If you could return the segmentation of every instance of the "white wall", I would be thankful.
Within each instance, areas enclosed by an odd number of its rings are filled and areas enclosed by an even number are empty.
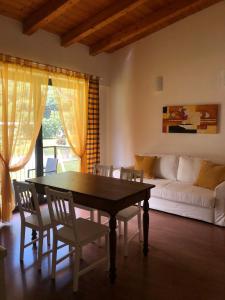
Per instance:
[[[133,164],[133,153],[158,152],[175,153],[185,153],[209,156],[225,157],[225,37],[225,20],[224,15],[225,3],[222,2],[176,23],[156,33],[110,55],[102,54],[95,57],[89,56],[88,48],[79,44],[66,48],[61,47],[59,37],[41,30],[31,36],[22,35],[22,27],[20,23],[14,20],[0,16],[0,52],[41,62],[68,68],[100,76],[102,78],[100,86],[100,101],[101,153],[102,163],[112,163],[116,166]],[[191,134],[162,134],[162,106],[172,104],[193,104],[197,103],[221,103],[220,124],[219,133],[211,135]],[[160,93],[155,92],[155,78],[160,75],[164,77],[164,90]],[[223,83],[220,75],[224,74]]]
[[[133,163],[133,154],[138,153],[152,152],[163,153],[183,153],[225,159],[225,24],[225,3],[222,2],[184,19],[150,36],[120,50],[111,56],[111,72],[110,101],[106,111],[107,117],[106,129],[107,135],[105,162],[112,163],[117,166],[124,165],[129,165]],[[221,103],[219,134],[170,134],[162,133],[162,109],[163,105],[184,104],[204,104]],[[156,93],[155,88],[155,78],[160,75],[164,77],[164,91]],[[224,77],[222,81],[221,73]]]
[[[101,148],[101,156],[104,160],[105,151],[104,153],[105,138],[104,129],[105,115],[103,109],[107,102],[107,98],[109,94],[109,86],[110,62],[108,54],[102,54],[94,57],[89,55],[89,48],[80,44],[75,44],[67,48],[61,47],[60,44],[60,40],[58,36],[39,29],[39,31],[30,36],[24,35],[22,32],[22,24],[12,19],[6,17],[0,16],[0,53],[8,54],[19,57],[39,62],[53,65],[95,75],[100,77],[100,98],[101,114],[100,118],[101,122],[101,130],[100,134]]]
[[[91,74],[101,77],[104,84],[108,84],[109,78],[109,55],[103,54],[94,57],[89,55],[89,48],[80,44],[75,44],[67,48],[60,46],[60,39],[57,35],[41,30],[29,36],[22,33],[22,24],[12,19],[6,17],[0,16],[0,52],[23,58],[30,59],[42,63],[51,64],[53,65]]]

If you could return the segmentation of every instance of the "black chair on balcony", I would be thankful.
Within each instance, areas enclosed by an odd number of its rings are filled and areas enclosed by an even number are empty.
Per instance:
[[[46,166],[43,170],[43,174],[44,176],[47,175],[45,176],[51,175],[57,173],[57,171],[58,159],[56,158],[47,158]],[[28,178],[30,178],[30,172],[35,171],[35,169],[28,169]]]

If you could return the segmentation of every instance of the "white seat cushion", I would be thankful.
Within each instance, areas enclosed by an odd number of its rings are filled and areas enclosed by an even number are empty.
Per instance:
[[[201,207],[212,208],[215,206],[215,196],[214,191],[193,185],[188,183],[184,183],[177,181],[173,181],[162,187],[163,186],[157,186],[151,190],[151,196],[158,198],[162,198],[167,200],[171,200],[171,201],[184,203]]]
[[[43,225],[45,227],[51,227],[51,223],[48,207],[42,207],[40,208]],[[25,222],[33,225],[37,227],[39,227],[38,219],[36,214],[32,214],[34,215],[31,215],[25,218]]]
[[[93,222],[82,218],[78,218],[77,220],[76,218],[76,227],[77,231],[78,239],[81,245],[84,245],[102,236],[108,232],[108,227],[104,225]],[[75,242],[74,239],[74,235],[72,229],[64,226],[57,231],[57,235],[61,241],[70,241]]]
[[[137,206],[131,206],[129,207],[124,209],[118,212],[118,214],[116,216],[117,219],[122,221],[125,220],[127,221],[134,217],[134,216],[138,214],[140,208]]]
[[[133,205],[118,212],[116,216],[117,219],[122,221],[126,220],[127,221],[134,217],[139,211],[139,207]],[[109,215],[108,213],[103,211],[99,211],[99,213],[101,216],[108,217],[109,219]]]
[[[75,202],[74,207],[77,208],[84,210],[91,211],[95,211],[95,209],[93,208],[78,204],[77,205]]]

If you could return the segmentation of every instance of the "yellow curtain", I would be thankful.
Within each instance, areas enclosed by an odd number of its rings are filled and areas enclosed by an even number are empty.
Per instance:
[[[56,101],[57,103],[60,116],[65,132],[68,141],[74,153],[81,158],[81,171],[86,173],[86,162],[85,155],[87,133],[88,115],[88,80],[85,78],[80,78],[67,75],[58,74],[54,74],[51,76],[52,80],[52,84]]]
[[[48,87],[48,72],[17,64],[0,62],[0,164],[1,184],[0,221],[9,221],[14,207],[14,200],[11,186],[10,171],[16,171],[23,168],[30,158],[35,145],[36,138],[39,132],[44,111]]]

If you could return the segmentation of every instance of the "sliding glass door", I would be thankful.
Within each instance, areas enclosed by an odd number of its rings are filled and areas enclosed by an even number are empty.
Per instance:
[[[75,171],[80,171],[80,158],[73,153],[69,145],[64,132],[60,118],[58,110],[54,97],[52,86],[49,86],[45,112],[42,123],[42,133],[43,155],[43,164],[45,167],[47,159],[51,157],[58,159],[58,172],[63,172],[72,170]],[[41,144],[40,142],[37,146],[40,151]]]
[[[58,159],[58,167],[57,172],[63,172],[72,170],[75,171],[80,171],[80,158],[74,154],[69,145],[64,132],[59,115],[58,109],[56,103],[54,99],[53,90],[51,85],[49,85],[45,111],[42,122],[42,126],[39,133],[36,143],[35,149],[32,155],[30,160],[23,169],[16,172],[11,172],[11,178],[23,181],[27,179],[29,172],[29,177],[42,176],[43,174],[43,169],[46,164],[47,159],[52,157]]]

